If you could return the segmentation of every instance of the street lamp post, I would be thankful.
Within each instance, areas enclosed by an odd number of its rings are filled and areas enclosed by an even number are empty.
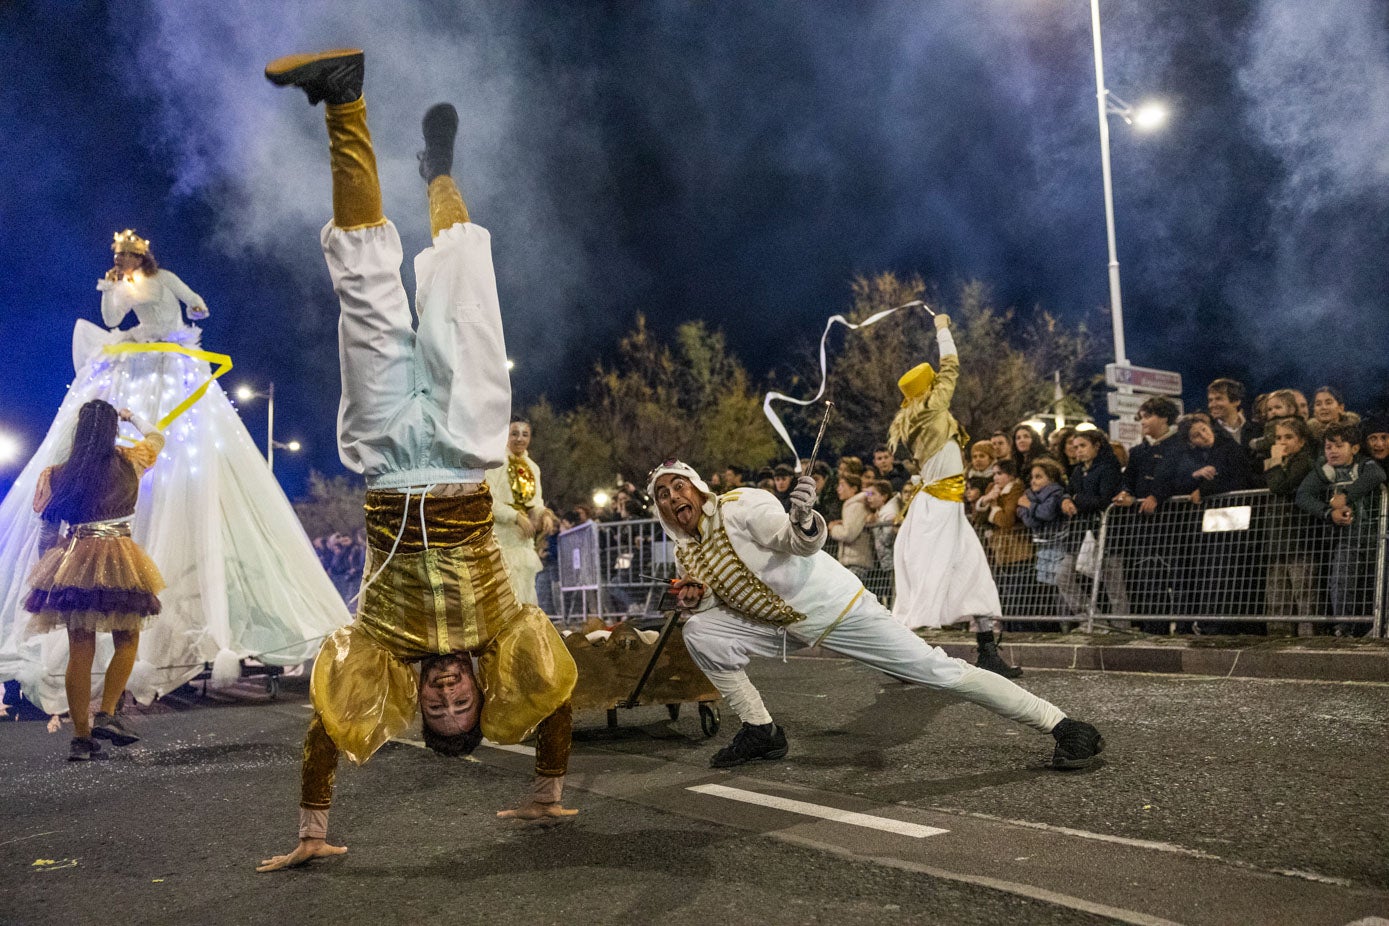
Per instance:
[[[243,385],[238,388],[236,394],[241,401],[248,401],[255,398],[267,398],[267,441],[266,458],[268,467],[273,471],[274,449],[283,449],[296,453],[301,447],[300,441],[294,440],[283,442],[274,440],[274,413],[275,387],[273,381],[269,383],[266,393],[257,392],[247,385]]]
[[[1127,365],[1120,280],[1120,269],[1117,254],[1112,182],[1108,115],[1119,115],[1127,123],[1141,129],[1151,129],[1161,124],[1165,117],[1165,110],[1157,104],[1148,104],[1138,107],[1132,106],[1107,90],[1104,77],[1101,31],[1098,0],[1090,0],[1098,118],[1101,148],[1102,173],[1108,249],[1108,275],[1115,358],[1116,364]]]

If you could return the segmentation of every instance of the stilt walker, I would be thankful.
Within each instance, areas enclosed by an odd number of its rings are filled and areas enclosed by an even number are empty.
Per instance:
[[[1023,670],[1008,665],[999,654],[995,632],[1001,617],[1000,598],[984,550],[964,511],[965,478],[964,451],[969,437],[949,409],[961,368],[946,314],[936,314],[934,319],[940,355],[940,371],[923,362],[898,380],[905,399],[889,430],[889,448],[907,447],[920,467],[918,488],[911,500],[894,546],[895,596],[892,615],[908,629],[943,626],[967,619],[976,635],[979,667],[1015,679]]]
[[[265,69],[273,84],[303,88],[312,104],[325,101],[333,184],[333,217],[320,238],[340,304],[339,337],[342,389],[338,429],[343,464],[365,476],[368,556],[356,620],[326,639],[310,682],[314,713],[304,747],[298,846],[290,853],[264,860],[258,870],[271,871],[347,850],[326,843],[327,819],[339,752],[359,765],[411,724],[418,704],[426,745],[445,755],[467,755],[484,735],[499,743],[516,743],[538,727],[535,781],[522,806],[499,815],[527,819],[573,815],[560,804],[570,745],[570,699],[576,669],[553,625],[538,608],[515,601],[493,533],[492,504],[483,473],[501,462],[510,411],[510,390],[488,231],[472,223],[450,172],[458,117],[452,105],[435,105],[425,115],[421,173],[428,185],[433,244],[416,258],[418,330],[414,329],[399,270],[402,254],[397,230],[384,216],[362,92],[364,55],[355,49],[279,58]]]

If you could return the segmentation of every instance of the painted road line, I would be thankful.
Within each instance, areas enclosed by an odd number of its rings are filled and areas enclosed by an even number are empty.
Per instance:
[[[948,833],[949,830],[813,804],[806,802],[715,784],[690,786],[686,790],[818,818],[830,821],[874,829],[915,838],[924,838]]]
[[[484,739],[482,744],[497,750],[511,752],[522,755],[535,756],[536,751],[534,747],[519,745],[510,745],[498,744]]]

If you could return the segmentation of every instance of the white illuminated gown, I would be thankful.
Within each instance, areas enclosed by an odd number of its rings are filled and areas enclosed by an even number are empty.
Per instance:
[[[155,561],[169,586],[160,596],[162,612],[141,636],[138,660],[127,688],[142,704],[178,687],[215,660],[219,678],[237,674],[236,658],[251,656],[272,665],[296,665],[315,655],[322,637],[350,620],[346,607],[320,563],[291,506],[226,395],[215,381],[203,397],[166,429],[167,443],[155,466],[143,478],[132,526],[134,538]],[[210,376],[209,364],[178,353],[102,354],[101,347],[114,341],[172,342],[198,348],[199,328],[184,324],[177,300],[193,294],[174,277],[171,285],[151,287],[149,302],[131,304],[141,324],[125,332],[107,331],[81,320],[73,333],[76,376],[47,435],[0,506],[0,679],[18,679],[26,696],[50,714],[65,712],[64,674],[68,642],[62,629],[33,637],[25,632],[30,615],[22,609],[28,573],[36,560],[40,520],[31,510],[35,487],[43,468],[66,458],[80,406],[99,397],[157,422]],[[111,636],[99,633],[93,697],[100,697],[100,675],[111,654]],[[109,297],[103,300],[103,317],[113,326],[126,314],[108,310]]]

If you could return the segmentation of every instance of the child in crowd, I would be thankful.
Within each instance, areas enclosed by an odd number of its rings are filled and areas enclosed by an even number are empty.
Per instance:
[[[1257,459],[1267,461],[1276,440],[1275,428],[1279,422],[1293,418],[1301,418],[1297,410],[1296,394],[1291,389],[1279,389],[1268,395],[1263,419],[1264,427],[1262,436],[1254,439],[1250,444],[1251,450]]]
[[[1347,411],[1343,396],[1337,388],[1326,384],[1314,392],[1312,411],[1312,417],[1309,422],[1313,437],[1318,441],[1324,440],[1324,431],[1329,425],[1342,423],[1358,425],[1360,418],[1353,412]]]
[[[1267,524],[1267,554],[1269,562],[1265,588],[1268,616],[1316,614],[1315,573],[1311,551],[1318,533],[1318,525],[1293,504],[1293,500],[1300,486],[1316,464],[1308,423],[1294,414],[1277,416],[1273,423],[1275,438],[1265,464],[1265,478],[1272,497]],[[1266,628],[1269,635],[1289,635],[1290,624],[1270,621]],[[1303,622],[1298,625],[1298,636],[1310,636],[1314,627],[1311,623]]]
[[[1378,488],[1385,482],[1385,472],[1376,462],[1360,454],[1360,434],[1358,424],[1336,422],[1326,424],[1323,434],[1323,456],[1302,482],[1297,492],[1297,504],[1306,512],[1330,522],[1334,531],[1334,545],[1328,587],[1331,610],[1334,617],[1363,617],[1369,614],[1373,589],[1375,537],[1374,506]],[[1353,632],[1350,622],[1338,622],[1335,627],[1336,636],[1348,636]]]
[[[967,513],[972,514],[976,509],[977,502],[993,485],[995,469],[995,452],[991,441],[977,440],[971,443],[969,450],[970,465],[965,474],[966,486],[965,500]]]
[[[893,546],[896,532],[894,526],[901,514],[898,500],[890,481],[882,479],[863,486],[864,502],[868,510],[866,522],[868,532],[871,536],[874,554],[875,568],[889,570],[893,569]]]
[[[999,460],[993,467],[993,475],[991,488],[979,501],[977,510],[981,520],[989,526],[988,548],[1005,612],[1026,612],[1025,592],[1031,584],[1029,570],[1034,554],[1027,526],[1018,518],[1018,507],[1025,490],[1012,460]]]
[[[1062,513],[1061,504],[1066,497],[1063,472],[1059,463],[1049,457],[1040,457],[1033,463],[1029,473],[1029,486],[1018,503],[1017,514],[1032,533],[1032,541],[1035,549],[1037,582],[1055,589],[1059,569],[1065,554],[1065,543],[1067,536],[1067,520]]]

